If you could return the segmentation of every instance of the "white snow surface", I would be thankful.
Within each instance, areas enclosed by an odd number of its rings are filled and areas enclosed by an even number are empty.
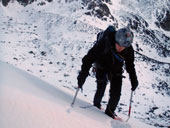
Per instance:
[[[130,128],[134,127],[143,128],[145,127],[150,128],[147,125],[139,122],[134,119],[130,119],[129,123],[114,120],[104,114],[104,112],[92,107],[84,109],[80,107],[89,105],[88,101],[82,96],[79,94],[73,107],[71,105],[72,99],[73,101],[74,92],[69,90],[65,88],[59,88],[40,79],[22,70],[16,68],[11,65],[5,63],[0,61],[1,72],[0,75],[1,80],[0,83],[0,104],[1,102],[0,111],[0,127],[3,128],[71,128],[90,128],[88,127],[97,128]]]

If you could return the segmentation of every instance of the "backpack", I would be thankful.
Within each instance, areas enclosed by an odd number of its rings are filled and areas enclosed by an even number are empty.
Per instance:
[[[108,39],[114,41],[115,39],[114,34],[115,36],[116,30],[114,26],[109,26],[105,29],[107,30],[102,31],[97,34],[97,39],[95,43],[95,45],[98,45],[102,43],[103,41],[102,40],[106,37],[110,38]],[[106,54],[109,50],[111,46],[111,45],[110,41],[109,43],[105,43],[105,44],[104,52],[102,53]]]
[[[116,31],[115,27],[113,26],[109,26],[105,29],[107,30],[102,31],[97,34],[97,41],[95,42],[99,42],[104,38],[102,37],[109,36],[110,37],[114,35]]]

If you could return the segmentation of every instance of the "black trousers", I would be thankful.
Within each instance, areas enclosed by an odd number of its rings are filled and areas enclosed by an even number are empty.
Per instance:
[[[111,74],[109,75],[110,83],[110,96],[107,107],[105,112],[109,114],[109,113],[112,114],[113,114],[117,106],[120,99],[121,94],[122,82],[122,76],[120,75],[115,75]]]
[[[97,68],[96,72],[96,76],[97,82],[96,80],[97,84],[97,88],[96,93],[95,93],[93,102],[95,106],[101,107],[101,104],[102,98],[104,95],[106,88],[106,87],[108,80],[108,76],[107,78],[108,74],[108,73],[103,70],[99,68]]]
[[[121,94],[122,82],[122,75],[118,74],[120,75],[113,75],[112,73],[108,73],[105,71],[101,69],[97,69],[96,74],[97,84],[97,88],[94,98],[93,102],[95,106],[96,106],[100,107],[101,105],[102,98],[104,95],[106,88],[107,83],[108,81],[108,77],[110,81],[110,88],[109,93],[110,97],[108,102],[107,107],[106,109],[107,113],[113,114],[117,106],[120,99]]]

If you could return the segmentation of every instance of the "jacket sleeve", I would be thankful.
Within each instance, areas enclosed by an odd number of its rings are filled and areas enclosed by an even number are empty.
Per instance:
[[[78,87],[81,88],[82,88],[83,85],[89,73],[89,71],[93,63],[97,60],[98,56],[101,56],[97,53],[101,53],[99,52],[100,50],[100,44],[103,44],[101,43],[97,43],[88,51],[87,55],[85,55],[82,60],[81,72],[80,70],[79,74],[77,78],[78,82]]]
[[[131,48],[130,46],[129,51],[128,53],[125,61],[126,69],[129,74],[129,76],[131,81],[132,87],[134,85],[135,86],[136,85],[137,87],[138,83],[137,76],[136,74],[134,60],[134,51],[132,47]]]
[[[83,73],[87,78],[87,76],[89,73],[89,71],[92,65],[97,59],[100,55],[99,56],[100,52],[99,53],[100,49],[100,46],[101,48],[100,44],[96,44],[88,51],[87,55],[84,56],[82,60],[81,73]]]

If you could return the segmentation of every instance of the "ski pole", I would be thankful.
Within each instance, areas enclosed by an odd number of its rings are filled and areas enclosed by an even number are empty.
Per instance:
[[[77,95],[80,88],[78,87],[76,91],[75,95],[71,104],[71,105],[73,108]]]
[[[128,114],[128,120],[127,118],[126,122],[130,119],[131,109],[132,101],[133,95],[133,91],[131,91],[130,101]]]

